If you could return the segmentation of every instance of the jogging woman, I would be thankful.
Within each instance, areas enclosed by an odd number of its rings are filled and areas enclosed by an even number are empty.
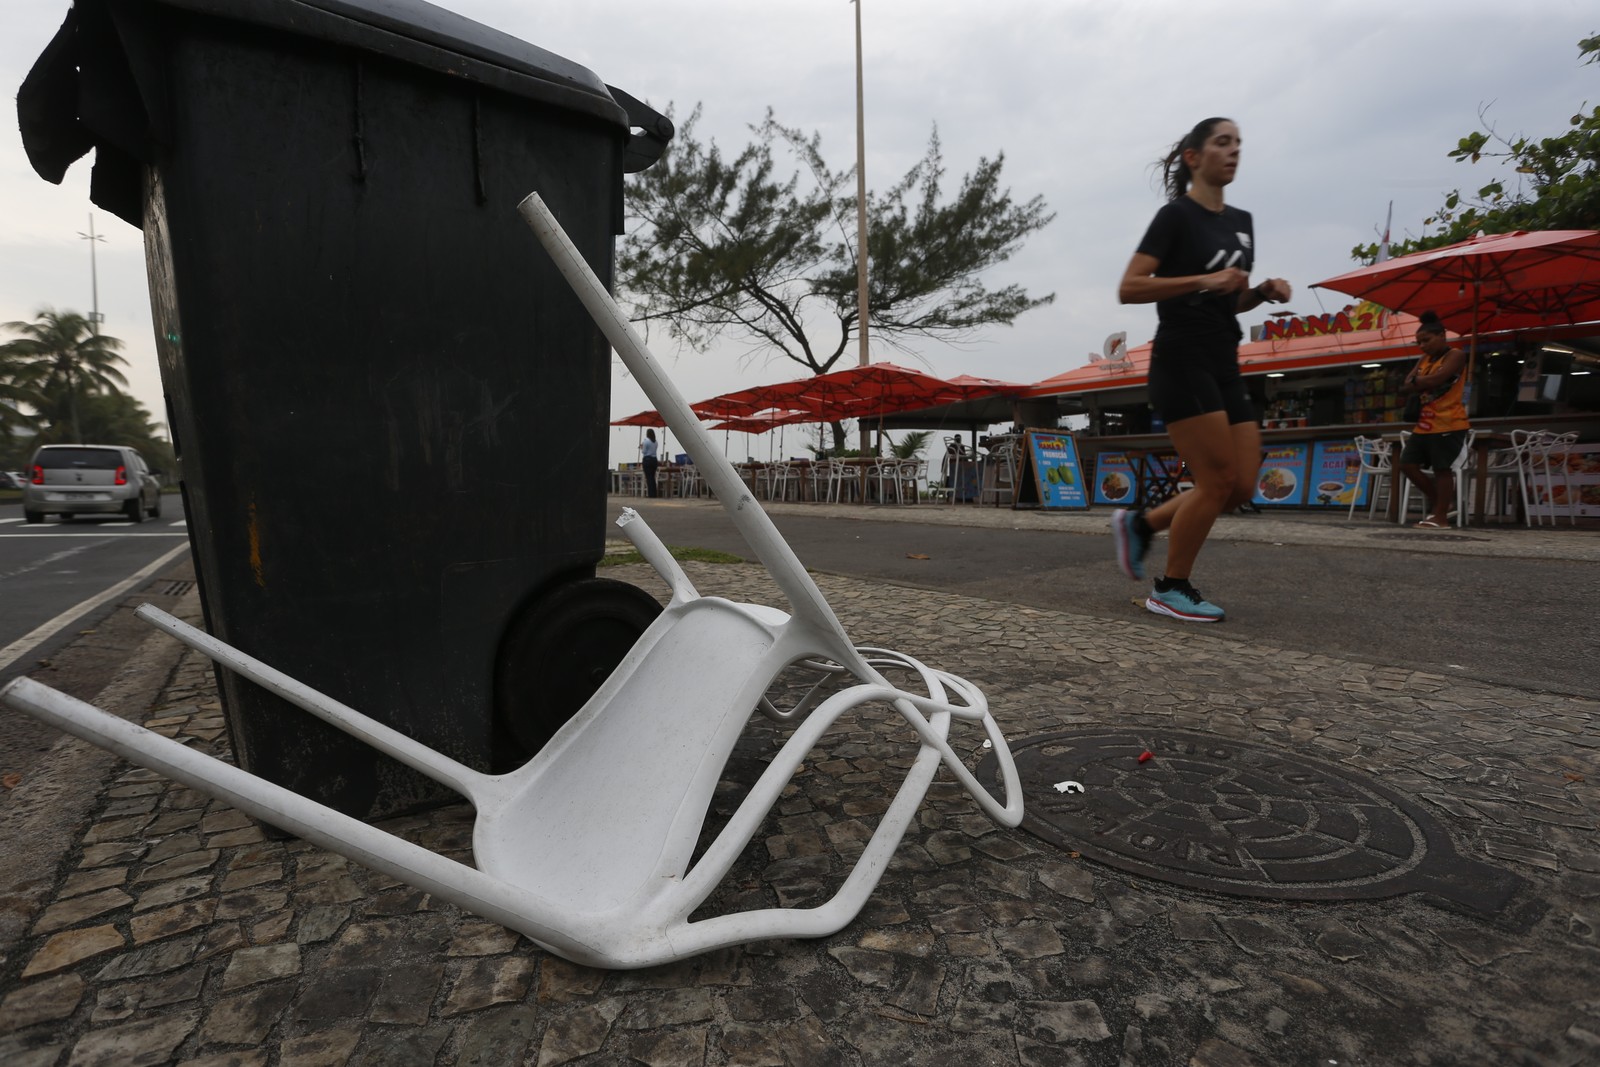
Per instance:
[[[1237,350],[1242,334],[1236,317],[1265,303],[1287,301],[1292,287],[1280,277],[1250,285],[1254,256],[1252,220],[1246,211],[1224,204],[1224,191],[1237,175],[1241,141],[1237,125],[1226,118],[1208,118],[1191,129],[1161,163],[1168,203],[1158,211],[1120,280],[1121,303],[1157,303],[1158,323],[1149,370],[1149,398],[1193,480],[1192,488],[1148,511],[1117,510],[1111,519],[1120,567],[1132,579],[1144,578],[1144,558],[1156,533],[1169,531],[1166,568],[1144,603],[1149,611],[1192,622],[1221,622],[1225,610],[1207,601],[1190,582],[1191,570],[1217,516],[1252,499],[1261,457],[1258,420],[1238,368]]]

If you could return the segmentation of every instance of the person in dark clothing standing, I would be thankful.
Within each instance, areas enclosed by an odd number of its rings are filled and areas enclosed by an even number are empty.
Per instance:
[[[1429,513],[1416,525],[1421,528],[1448,528],[1456,498],[1454,468],[1463,458],[1470,424],[1464,401],[1466,354],[1448,342],[1445,327],[1435,312],[1424,311],[1415,337],[1423,355],[1399,388],[1402,395],[1418,397],[1418,415],[1412,432],[1399,458],[1400,473],[1423,492]]]
[[[1252,286],[1249,275],[1254,265],[1253,223],[1249,213],[1224,203],[1224,190],[1234,179],[1239,164],[1241,139],[1236,123],[1221,117],[1204,119],[1174,146],[1161,165],[1168,203],[1158,211],[1121,278],[1118,299],[1123,303],[1157,303],[1158,320],[1148,378],[1149,398],[1194,480],[1194,487],[1146,512],[1118,509],[1111,518],[1119,565],[1130,578],[1144,578],[1144,558],[1156,533],[1169,531],[1166,569],[1144,602],[1150,611],[1186,621],[1215,623],[1226,617],[1223,609],[1207,601],[1190,582],[1191,570],[1217,516],[1251,499],[1261,456],[1258,417],[1239,372],[1237,352],[1242,333],[1236,317],[1265,303],[1289,300],[1292,287],[1282,278],[1270,278]]]
[[[659,465],[658,454],[658,443],[653,429],[647,429],[645,439],[641,445],[643,471],[647,496],[653,498],[658,497],[657,478],[657,473]]]

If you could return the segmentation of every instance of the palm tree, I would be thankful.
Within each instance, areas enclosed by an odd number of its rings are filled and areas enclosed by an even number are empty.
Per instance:
[[[117,366],[128,362],[115,352],[124,346],[119,339],[97,333],[90,322],[79,313],[44,307],[37,314],[34,322],[7,322],[1,328],[24,336],[0,345],[0,358],[8,357],[26,364],[25,383],[38,395],[37,407],[56,430],[63,421],[72,427],[72,441],[82,441],[79,414],[80,397],[105,392],[116,392],[128,382]]]
[[[898,442],[891,442],[891,452],[897,459],[908,460],[918,457],[932,435],[932,431],[914,431],[909,433]]]
[[[156,424],[149,413],[137,399],[119,392],[86,395],[82,400],[80,408],[81,428],[85,435],[84,440],[131,446],[146,454],[145,458],[160,441]]]
[[[33,385],[37,377],[36,366],[20,354],[9,351],[9,346],[0,346],[0,451],[14,438],[19,427],[32,426],[36,421],[20,410],[23,404],[37,411],[43,400]]]

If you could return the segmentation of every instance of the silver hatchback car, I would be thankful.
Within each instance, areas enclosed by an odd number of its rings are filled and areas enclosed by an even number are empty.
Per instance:
[[[133,522],[161,515],[160,483],[136,450],[123,446],[99,445],[49,445],[38,448],[28,469],[23,494],[24,515],[27,523],[42,523],[48,514],[59,514],[65,519],[78,514],[123,513]]]

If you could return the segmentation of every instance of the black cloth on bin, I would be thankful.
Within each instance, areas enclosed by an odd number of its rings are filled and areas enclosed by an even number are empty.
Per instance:
[[[137,227],[143,227],[144,166],[160,163],[161,146],[170,143],[168,107],[161,73],[166,36],[161,22],[169,9],[184,9],[312,37],[413,64],[517,95],[557,98],[563,107],[604,114],[628,126],[622,169],[630,173],[646,169],[660,157],[675,132],[671,121],[631,95],[600,82],[587,70],[559,56],[419,0],[223,0],[76,0],[54,38],[36,61],[18,92],[18,117],[24,148],[37,174],[58,185],[71,164],[94,149],[97,156],[91,178],[91,202]]]

